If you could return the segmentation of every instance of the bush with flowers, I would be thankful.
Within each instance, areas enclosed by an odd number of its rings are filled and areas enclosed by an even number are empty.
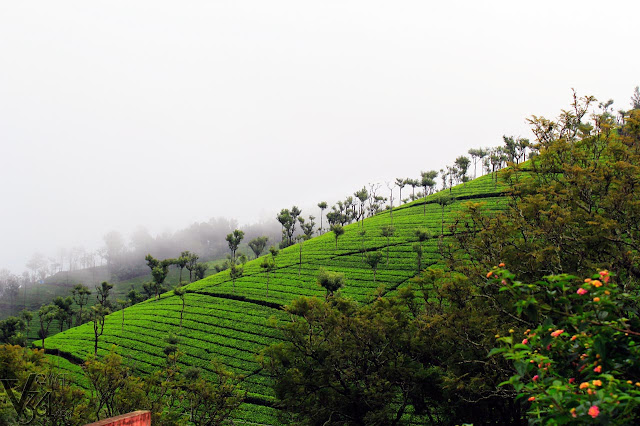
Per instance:
[[[509,292],[516,301],[514,306],[522,324],[522,329],[511,329],[508,336],[496,336],[500,346],[491,351],[490,356],[502,355],[513,363],[515,374],[502,386],[513,386],[527,406],[531,423],[561,424],[585,421],[619,424],[631,424],[640,422],[640,319],[638,315],[640,297],[625,291],[622,287],[617,285],[612,274],[605,270],[583,280],[571,275],[554,275],[532,284],[517,281],[512,273],[502,267],[496,267],[488,273],[489,284],[500,285],[500,292]]]

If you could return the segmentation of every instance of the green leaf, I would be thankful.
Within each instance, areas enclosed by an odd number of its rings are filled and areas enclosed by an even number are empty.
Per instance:
[[[502,348],[493,348],[489,353],[487,356],[487,357],[491,357],[497,354],[502,353],[506,351],[506,348],[500,347]]]

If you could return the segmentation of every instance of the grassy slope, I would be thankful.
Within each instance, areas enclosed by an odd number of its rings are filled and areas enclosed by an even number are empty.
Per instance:
[[[367,302],[379,286],[385,293],[392,292],[416,274],[417,265],[412,246],[415,241],[414,230],[425,227],[435,236],[440,235],[441,209],[435,202],[437,195],[428,196],[424,215],[424,199],[393,209],[393,218],[396,234],[391,238],[389,266],[383,258],[374,283],[372,270],[362,261],[360,224],[347,225],[336,250],[333,233],[327,233],[304,243],[302,265],[299,276],[299,245],[281,251],[276,259],[277,270],[270,280],[268,297],[266,293],[266,277],[260,266],[260,259],[246,263],[244,276],[235,282],[235,291],[227,270],[187,286],[185,317],[182,330],[178,328],[181,304],[179,298],[167,292],[157,301],[150,300],[126,309],[124,327],[121,322],[121,311],[107,317],[104,336],[99,341],[99,352],[104,355],[113,344],[142,373],[150,372],[164,364],[164,338],[171,332],[181,335],[180,349],[186,354],[180,359],[184,365],[197,366],[209,372],[212,359],[217,359],[226,367],[247,376],[242,385],[253,399],[236,414],[239,420],[270,424],[277,423],[274,410],[267,406],[274,396],[269,386],[269,379],[260,369],[255,357],[264,346],[278,341],[281,337],[268,318],[286,319],[286,314],[277,307],[301,295],[323,297],[325,291],[316,284],[318,268],[345,273],[347,283],[342,293],[363,303]],[[500,209],[505,202],[487,175],[466,184],[455,187],[451,193],[458,199],[445,208],[445,228],[462,208],[469,197],[484,201],[488,210]],[[84,360],[93,350],[93,332],[91,324],[85,324],[46,339],[46,347],[58,349]],[[388,210],[364,221],[366,251],[379,249],[386,255],[387,240],[379,234],[381,227],[392,222]],[[437,237],[424,242],[423,267],[439,261]],[[79,371],[71,363],[60,363],[72,375]]]
[[[36,312],[41,305],[51,303],[54,298],[58,296],[66,297],[71,295],[71,291],[76,284],[85,283],[92,292],[88,300],[88,307],[96,303],[95,286],[87,283],[92,282],[98,282],[90,278],[92,275],[85,270],[69,272],[69,280],[64,282],[59,278],[68,273],[63,272],[45,280],[45,284],[39,284],[27,291],[27,297],[30,302],[29,306],[33,313],[34,317],[30,326],[28,336],[29,341],[39,340],[38,334],[40,323]],[[143,284],[152,281],[151,273],[122,281],[113,282],[114,287],[111,291],[110,298],[115,305],[117,299],[127,299],[127,294],[132,288],[141,293],[143,292]],[[179,270],[172,267],[165,282],[166,287],[175,287],[179,282]],[[59,322],[54,320],[49,329],[49,337],[59,333]],[[213,266],[222,261],[216,260],[207,262],[210,269],[206,271],[205,276],[215,273]],[[95,273],[94,277],[100,277],[101,281],[109,281],[106,277],[106,273],[103,271]],[[189,281],[189,272],[185,269],[182,274],[182,281]],[[74,303],[74,309],[79,308]],[[86,310],[87,306],[82,308]]]

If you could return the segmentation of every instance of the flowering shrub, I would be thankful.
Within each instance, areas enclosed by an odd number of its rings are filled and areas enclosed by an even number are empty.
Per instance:
[[[509,330],[509,336],[496,336],[501,345],[491,351],[490,356],[499,354],[512,361],[515,373],[503,386],[510,385],[518,392],[518,397],[525,400],[531,423],[559,424],[597,420],[604,423],[626,424],[637,423],[640,418],[640,323],[638,316],[639,296],[623,291],[608,271],[602,271],[590,278],[582,280],[570,275],[547,276],[544,280],[531,284],[519,282],[512,273],[501,267],[495,267],[488,276],[489,284],[500,285],[500,292],[509,292],[516,300],[514,308],[523,325],[523,330]]]

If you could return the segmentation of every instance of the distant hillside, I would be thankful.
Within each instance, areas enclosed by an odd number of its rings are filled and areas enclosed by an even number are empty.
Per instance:
[[[16,315],[25,307],[35,313],[27,336],[29,341],[39,340],[38,331],[40,326],[37,311],[41,306],[51,303],[53,299],[59,296],[66,297],[71,295],[71,291],[75,285],[82,284],[87,285],[92,293],[88,301],[88,307],[96,303],[95,286],[104,281],[109,281],[105,266],[68,272],[61,272],[49,277],[41,284],[35,284],[26,288],[26,297],[21,292],[21,298],[14,304],[6,303],[2,308],[2,314],[0,320],[12,315]],[[125,299],[131,288],[142,294],[143,284],[152,280],[151,274],[147,273],[137,277],[122,281],[111,282],[114,286],[111,292],[110,299],[115,305],[116,299]],[[172,288],[178,284],[179,278],[179,270],[172,268],[165,282],[165,286]],[[60,326],[58,321],[54,319],[49,330],[51,336],[59,332]],[[205,272],[206,276],[215,273],[214,265],[219,264],[220,260],[207,262],[209,269]],[[183,271],[183,280],[188,279],[188,271]]]
[[[325,291],[315,283],[320,268],[344,273],[347,282],[342,294],[364,303],[369,302],[378,287],[385,294],[393,293],[415,275],[417,270],[416,255],[412,249],[417,229],[427,229],[431,236],[424,244],[422,267],[437,264],[441,259],[438,242],[443,226],[445,230],[444,243],[451,237],[445,231],[468,200],[483,201],[487,212],[501,209],[505,204],[501,186],[496,186],[490,176],[484,176],[470,182],[393,209],[382,212],[359,223],[344,226],[345,232],[336,243],[333,233],[329,232],[304,242],[300,264],[300,245],[295,245],[282,250],[275,260],[278,269],[270,276],[267,296],[267,277],[260,266],[261,258],[247,263],[242,277],[233,283],[227,270],[187,286],[186,307],[182,331],[178,326],[182,301],[170,292],[163,294],[159,301],[150,300],[125,309],[124,328],[121,332],[122,313],[116,313],[107,317],[105,331],[99,342],[99,354],[104,355],[112,345],[117,345],[117,351],[126,356],[141,374],[149,373],[165,363],[164,338],[169,332],[181,335],[180,350],[185,353],[180,362],[185,366],[197,366],[212,373],[211,360],[218,359],[227,368],[247,376],[242,385],[250,397],[237,414],[238,419],[265,424],[278,424],[272,404],[274,397],[269,380],[258,364],[256,356],[266,345],[279,341],[281,336],[268,318],[287,319],[281,307],[300,295],[324,297]],[[58,334],[45,340],[48,352],[62,351],[70,359],[86,359],[93,351],[93,331],[90,323]],[[380,250],[384,255],[374,283],[372,270],[363,262],[363,251]],[[390,223],[396,227],[395,235],[389,240],[381,235],[381,228]],[[454,201],[443,208],[436,202],[441,195],[452,196]],[[59,365],[72,375],[80,370],[62,360]],[[130,283],[119,286],[119,292],[123,292]],[[387,249],[389,253],[388,266],[386,260]]]

